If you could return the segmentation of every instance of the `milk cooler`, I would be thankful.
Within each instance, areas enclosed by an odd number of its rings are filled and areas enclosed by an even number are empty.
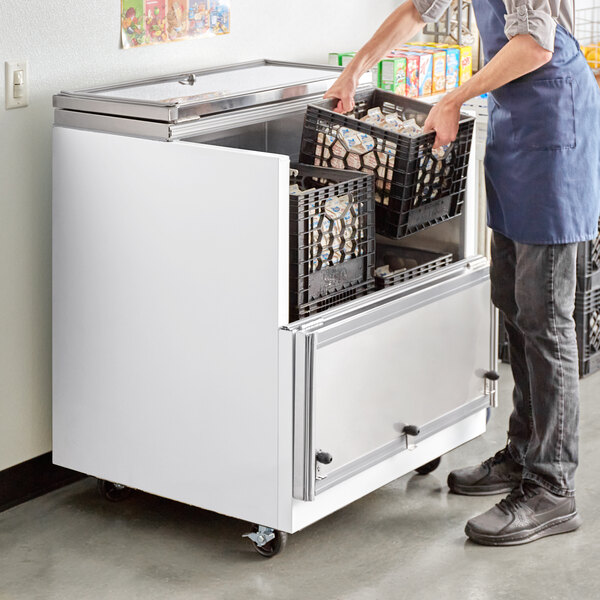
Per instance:
[[[322,103],[322,96],[339,74],[338,68],[269,61],[256,62],[56,95],[53,142],[53,462],[96,477],[103,495],[117,501],[134,488],[250,522],[249,539],[260,554],[271,557],[282,549],[288,533],[294,533],[412,470],[432,471],[443,454],[485,432],[488,408],[496,403],[496,317],[490,302],[489,261],[476,254],[476,203],[470,168],[461,215],[401,239],[404,245],[451,254],[453,261],[431,272],[357,297],[295,322],[289,318],[289,167],[298,160],[307,105]],[[370,75],[361,80],[359,94],[371,90]]]

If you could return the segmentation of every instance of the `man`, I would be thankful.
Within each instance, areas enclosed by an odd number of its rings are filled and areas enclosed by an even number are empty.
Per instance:
[[[425,131],[436,131],[435,146],[448,144],[457,136],[460,106],[469,99],[489,91],[489,126],[485,162],[489,225],[493,231],[491,277],[493,301],[504,313],[515,385],[513,395],[514,409],[509,422],[507,446],[481,465],[451,472],[448,478],[449,489],[457,494],[478,495],[509,493],[505,499],[467,523],[465,533],[475,542],[492,545],[514,545],[577,529],[581,523],[574,501],[574,476],[578,461],[578,358],[573,316],[576,281],[577,243],[596,238],[600,205],[600,92],[573,35],[573,0],[472,0],[487,63],[470,81],[449,93],[432,109],[425,123]],[[393,48],[413,37],[427,23],[440,19],[450,0],[409,0],[396,9],[360,51],[324,97],[338,99],[337,112],[351,111],[358,78]]]

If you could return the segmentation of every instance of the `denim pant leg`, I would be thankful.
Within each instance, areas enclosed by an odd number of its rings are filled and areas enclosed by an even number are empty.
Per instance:
[[[516,252],[514,242],[498,233],[494,233],[492,238],[491,253],[491,294],[493,303],[503,313],[505,326],[508,335],[510,363],[514,381],[513,396],[513,411],[509,420],[508,436],[509,440],[509,451],[516,462],[522,465],[531,434],[531,416],[529,375],[525,358],[524,337],[516,326],[517,308],[515,297],[515,284]]]
[[[516,314],[514,321],[509,317],[510,323],[522,337],[522,347],[525,364],[516,364],[512,372],[526,369],[529,385],[529,438],[525,446],[520,435],[514,435],[509,428],[512,450],[524,468],[522,477],[532,480],[553,492],[562,495],[574,495],[574,476],[578,460],[578,360],[575,327],[573,316],[576,279],[577,244],[549,245],[531,245],[514,243],[514,295]],[[511,420],[521,424],[525,402],[521,402],[520,411],[516,407]],[[497,256],[499,247],[508,246],[513,243],[495,234]],[[510,358],[517,363],[522,359],[518,353]],[[525,390],[521,390],[522,397],[527,398]],[[496,286],[502,283],[496,278]]]
[[[577,244],[543,245],[529,245],[516,243],[516,266],[515,297],[518,308],[516,325],[524,336],[525,357],[530,380],[532,431],[523,462],[523,478],[533,480],[553,492],[562,495],[574,495],[574,477],[578,462],[579,379],[577,342],[573,315],[575,302]]]

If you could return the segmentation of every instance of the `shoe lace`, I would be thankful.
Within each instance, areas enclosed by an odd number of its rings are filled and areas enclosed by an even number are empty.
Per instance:
[[[506,447],[498,451],[494,456],[489,458],[483,462],[483,467],[491,467],[506,461],[508,453],[508,445]]]
[[[520,507],[520,506],[537,494],[537,486],[528,482],[522,480],[519,486],[509,493],[507,497],[501,500],[497,505],[506,515],[514,514]]]

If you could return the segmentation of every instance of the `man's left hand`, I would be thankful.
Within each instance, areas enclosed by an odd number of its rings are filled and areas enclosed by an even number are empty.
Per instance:
[[[425,122],[423,130],[425,134],[435,130],[436,136],[433,149],[447,145],[455,140],[458,132],[460,116],[460,106],[449,100],[446,97],[433,106]]]

